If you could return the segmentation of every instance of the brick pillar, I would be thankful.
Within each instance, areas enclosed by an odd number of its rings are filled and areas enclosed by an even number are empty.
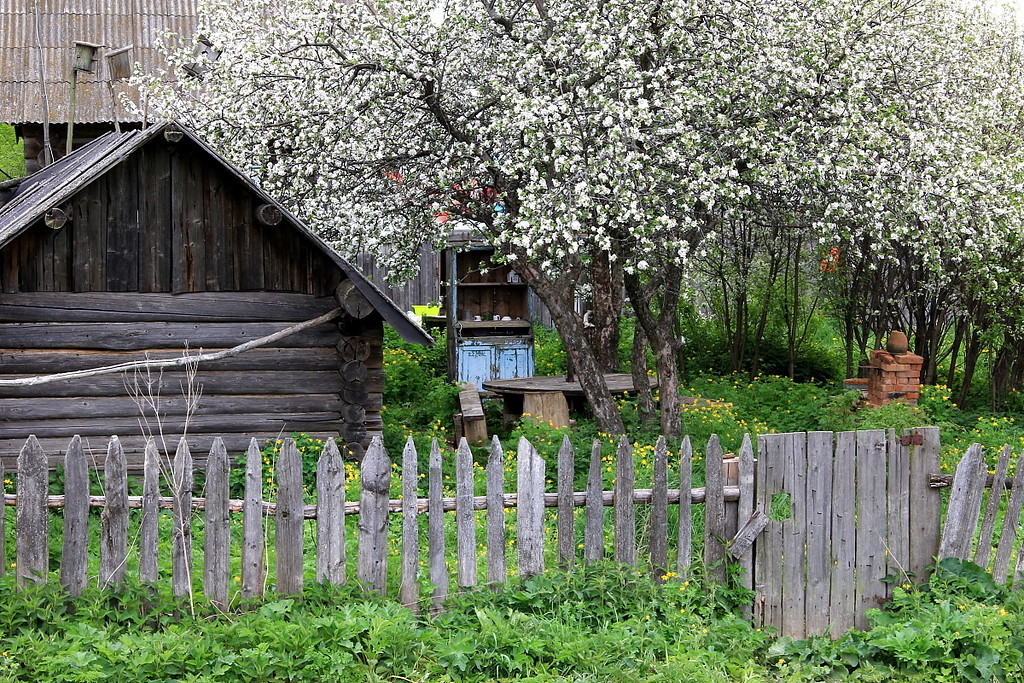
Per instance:
[[[870,405],[879,406],[895,400],[902,400],[911,405],[916,405],[919,397],[920,377],[923,360],[921,356],[911,353],[894,354],[882,349],[870,351],[869,358],[867,400]]]

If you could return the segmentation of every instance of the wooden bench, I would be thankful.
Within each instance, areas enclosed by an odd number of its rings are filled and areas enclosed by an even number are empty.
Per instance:
[[[470,443],[485,443],[488,438],[486,421],[482,404],[476,384],[471,382],[461,384],[459,397],[461,410],[461,432]]]

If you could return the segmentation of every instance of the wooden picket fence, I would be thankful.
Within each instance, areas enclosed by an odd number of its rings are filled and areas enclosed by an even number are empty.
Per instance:
[[[392,463],[378,439],[362,459],[358,500],[346,500],[346,467],[334,443],[327,440],[317,466],[316,505],[304,504],[301,455],[292,440],[285,440],[273,469],[278,492],[273,503],[262,499],[268,473],[255,440],[246,452],[244,500],[229,500],[229,455],[216,440],[205,465],[205,498],[193,497],[193,465],[187,442],[181,440],[168,468],[153,442],[146,448],[142,496],[128,496],[125,455],[116,436],[110,439],[102,469],[104,496],[89,496],[89,466],[79,438],[73,438],[64,456],[65,495],[48,496],[47,455],[31,436],[18,457],[17,494],[7,496],[6,504],[16,506],[16,572],[19,583],[47,579],[49,508],[63,507],[64,544],[58,576],[68,592],[76,595],[88,584],[88,508],[102,507],[98,582],[109,586],[124,581],[131,545],[141,582],[159,582],[158,519],[161,508],[172,510],[170,581],[175,596],[191,596],[198,585],[207,599],[224,604],[230,599],[231,513],[242,514],[240,595],[261,596],[269,584],[277,594],[300,594],[304,581],[303,533],[306,519],[316,519],[315,579],[340,585],[347,581],[346,534],[358,534],[355,579],[368,590],[387,591],[389,549],[400,544],[397,594],[402,603],[417,608],[439,608],[454,583],[460,590],[542,572],[551,562],[564,569],[606,557],[606,507],[612,507],[610,559],[649,570],[654,582],[688,577],[695,549],[702,549],[705,575],[724,582],[727,562],[739,564],[742,584],[754,591],[755,601],[746,611],[755,623],[798,638],[865,626],[865,611],[888,599],[891,575],[921,578],[939,552],[941,487],[951,483],[938,474],[939,430],[927,427],[899,437],[892,431],[778,434],[758,436],[758,464],[748,436],[732,464],[725,464],[718,437],[711,437],[704,454],[705,487],[692,488],[693,452],[686,437],[677,449],[678,488],[668,489],[670,449],[662,437],[653,450],[651,488],[638,488],[632,445],[622,437],[610,462],[597,441],[590,452],[587,491],[573,491],[575,453],[567,438],[559,450],[553,492],[547,492],[546,462],[525,438],[517,443],[514,487],[506,485],[506,456],[499,440],[492,440],[485,472],[486,495],[477,496],[472,452],[463,440],[454,456],[455,497],[443,496],[442,453],[435,443],[429,455],[426,498],[420,498],[419,455],[409,439],[400,458],[402,497],[390,500]],[[192,520],[197,511],[205,517],[201,580],[193,575]],[[962,554],[965,522],[947,522],[943,553]],[[545,508],[556,508],[554,552],[545,554]],[[1022,469],[1019,465],[1006,520],[1019,519]],[[703,504],[703,533],[694,539],[693,504]],[[454,549],[446,548],[445,515],[454,513]],[[136,542],[128,539],[131,509],[141,509]],[[273,572],[265,565],[269,524],[273,524]],[[401,514],[400,539],[389,539],[389,517]],[[1011,553],[1017,525],[1007,520],[1002,529]],[[965,469],[976,474],[979,448],[965,455]],[[614,491],[602,490],[605,468],[614,468]],[[423,557],[432,594],[420,596]],[[982,495],[973,493],[964,508],[974,510]],[[954,480],[951,510],[963,494]],[[678,505],[677,523],[670,525],[669,505]],[[359,523],[346,529],[345,515],[356,515]],[[427,514],[425,544],[418,516]],[[161,481],[169,485],[171,496],[160,497]],[[637,516],[637,505],[649,505],[648,515]]]

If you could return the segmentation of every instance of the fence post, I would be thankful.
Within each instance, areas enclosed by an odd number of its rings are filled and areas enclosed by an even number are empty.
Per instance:
[[[994,475],[992,487],[990,491],[974,562],[983,568],[987,568],[992,548],[992,538],[995,520],[999,508],[1010,458],[1011,450],[1009,445],[1003,445]]]
[[[594,439],[592,445],[588,474],[585,514],[584,553],[584,563],[591,564],[600,560],[604,555],[604,509],[602,497],[603,489],[601,446],[600,440]]]
[[[545,463],[534,448],[525,438],[521,437],[518,446],[517,480],[518,496],[517,519],[517,537],[519,573],[522,578],[542,573],[544,569],[543,526],[545,475]]]
[[[346,578],[345,555],[345,466],[334,438],[326,438],[318,461],[316,478],[317,492],[316,517],[317,521],[316,578],[319,583],[344,584]]]
[[[248,598],[263,595],[265,575],[264,559],[265,537],[263,524],[265,517],[262,504],[263,496],[262,455],[254,437],[250,442],[246,453],[243,513],[243,531],[241,573],[242,598]]]
[[[45,453],[35,436],[31,435],[21,450],[18,460],[16,535],[16,573],[18,586],[23,586],[29,581],[39,583],[46,582],[49,568],[48,561],[48,513],[47,506],[48,484],[48,465]]]
[[[993,575],[998,583],[1003,584],[1007,581],[1007,574],[1014,544],[1020,523],[1020,516],[1022,505],[1024,501],[1024,454],[1018,459],[1010,495],[1005,514],[1002,530],[994,564]],[[1019,554],[1020,562],[1024,562],[1024,549],[1020,549]]]
[[[463,588],[475,586],[477,582],[476,539],[473,505],[474,484],[472,455],[467,441],[464,436],[460,441],[456,454],[456,468],[455,472],[456,486],[456,527],[458,584]]]
[[[154,583],[158,581],[158,530],[159,508],[159,454],[154,440],[150,437],[146,442],[144,453],[144,466],[142,512],[140,524],[140,541],[139,578],[141,583]]]
[[[692,560],[692,498],[691,494],[692,486],[692,445],[688,435],[683,438],[680,448],[679,469],[680,474],[679,493],[679,507],[677,537],[677,568],[678,580],[682,581],[687,574]]]
[[[88,526],[89,496],[88,467],[83,450],[80,436],[76,435],[71,440],[65,456],[65,484],[64,535],[61,563],[60,582],[70,596],[77,596],[85,589],[87,582],[87,554],[89,537]]]
[[[192,496],[194,482],[193,475],[193,462],[186,439],[182,437],[178,444],[172,466],[173,505],[172,552],[172,592],[175,597],[191,597],[192,593],[191,573],[192,569],[192,539],[191,530]]]
[[[650,564],[652,580],[656,583],[663,583],[667,570],[668,526],[667,462],[667,446],[664,436],[659,436],[655,446],[653,465],[651,514],[650,519]],[[680,505],[682,505],[682,496],[680,496]]]
[[[636,515],[633,494],[635,487],[635,464],[633,458],[633,449],[625,435],[620,437],[616,454],[616,478],[614,488],[614,523],[615,535],[614,558],[616,562],[635,567],[637,562],[636,537]]]
[[[716,434],[712,434],[707,444],[705,454],[705,500],[704,563],[707,576],[719,583],[725,583],[725,549],[723,541],[725,534],[725,514],[724,491],[723,450]]]
[[[204,592],[206,597],[216,604],[226,605],[228,597],[228,589],[230,554],[229,474],[229,464],[226,449],[221,438],[215,437],[207,460],[204,535]]]
[[[417,505],[418,491],[418,455],[411,435],[407,440],[403,453],[402,470],[402,532],[403,542],[401,580],[399,592],[399,601],[410,609],[418,611],[419,595],[418,575],[419,571],[419,525]]]
[[[559,562],[562,567],[567,569],[571,567],[575,559],[576,541],[574,511],[573,488],[575,452],[567,434],[563,439],[558,454],[557,477],[557,542]]]
[[[755,476],[755,465],[752,445],[749,433],[745,433],[738,457],[738,481],[740,490],[737,508],[738,526],[741,529],[754,514]],[[752,591],[754,587],[753,564],[753,553],[748,550],[738,561],[741,573],[740,582],[741,587]],[[741,615],[748,620],[752,615],[751,604],[744,604],[741,609]],[[831,458],[831,448],[826,455]],[[679,502],[682,504],[682,494]],[[768,511],[761,511],[766,515]],[[824,561],[828,561],[827,555]]]
[[[504,493],[505,482],[504,463],[504,453],[499,438],[495,435],[492,439],[488,462],[486,468],[487,485],[486,489],[487,503],[487,572],[488,582],[492,584],[503,584],[507,579],[507,569],[506,554],[507,534],[505,526]]]
[[[127,505],[127,466],[124,452],[117,435],[110,438],[104,465],[104,483],[105,505],[101,513],[100,587],[123,583],[125,574],[127,555],[128,510]]]
[[[429,579],[434,586],[433,597],[435,612],[439,610],[449,591],[449,580],[445,557],[445,534],[444,527],[442,458],[437,440],[433,438],[429,455],[428,484],[428,551]]]
[[[275,578],[275,592],[284,595],[301,594],[303,587],[303,536],[304,514],[302,467],[301,456],[293,439],[286,438],[276,465],[278,487],[275,526],[275,545],[276,555]]]
[[[374,437],[370,447],[363,459],[361,471],[361,488],[359,521],[358,580],[367,589],[382,593],[386,590],[388,509],[390,486],[390,461],[383,447],[380,437]]]

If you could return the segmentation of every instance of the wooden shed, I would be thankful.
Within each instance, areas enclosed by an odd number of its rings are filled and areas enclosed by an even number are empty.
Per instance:
[[[171,446],[184,432],[197,453],[207,452],[214,436],[222,436],[231,454],[242,452],[251,437],[272,438],[298,431],[322,437],[339,435],[357,456],[373,435],[381,432],[383,324],[390,323],[405,340],[429,345],[433,340],[361,274],[302,223],[182,125],[170,121],[144,130],[109,134],[0,193],[0,454],[8,464],[31,433],[52,453],[66,446],[71,435],[80,434],[96,454],[103,451],[108,436],[118,434],[129,453],[140,453],[147,433]],[[103,367],[129,361],[216,353],[332,313],[335,317],[260,347],[200,365],[191,383],[185,369],[111,374],[15,387],[7,380]],[[201,391],[197,406],[190,415],[189,388]]]

